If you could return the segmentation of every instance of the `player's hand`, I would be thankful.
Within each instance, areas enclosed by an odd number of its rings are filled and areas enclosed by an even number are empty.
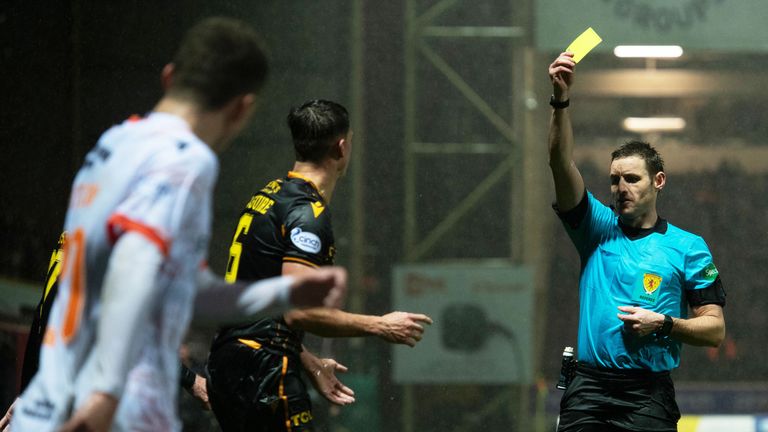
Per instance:
[[[59,430],[59,432],[107,432],[110,430],[117,407],[118,401],[115,397],[109,394],[100,392],[94,392],[88,399]]]
[[[573,81],[574,71],[576,63],[573,60],[573,53],[569,52],[563,52],[551,63],[548,70],[549,76],[553,86],[553,92],[556,100],[560,101],[564,101],[569,98],[568,93]]]
[[[191,395],[200,401],[203,405],[205,410],[211,411],[211,408],[208,396],[207,391],[206,379],[199,375],[196,375],[195,380],[190,390]]]
[[[377,334],[383,339],[391,343],[404,344],[413,347],[421,340],[424,330],[423,324],[432,324],[432,319],[426,315],[403,312],[393,312],[381,317],[380,328]]]
[[[333,308],[340,308],[343,304],[347,288],[347,273],[345,269],[341,267],[322,267],[312,271],[293,276],[295,280],[291,287],[290,300],[291,304],[298,307],[314,307],[323,306]]]
[[[10,423],[12,418],[13,412],[15,405],[18,401],[18,398],[16,398],[0,421],[0,432],[10,432]]]
[[[656,332],[664,322],[664,315],[638,307],[628,306],[619,306],[618,309],[626,314],[617,314],[618,318],[623,321],[625,330],[631,333],[641,337],[647,336]]]
[[[348,368],[332,359],[328,358],[324,359],[320,359],[312,355],[312,360],[304,364],[305,369],[310,378],[313,386],[322,396],[335,405],[344,406],[355,402],[354,391],[339,381],[336,376],[336,372],[342,373],[347,372]]]

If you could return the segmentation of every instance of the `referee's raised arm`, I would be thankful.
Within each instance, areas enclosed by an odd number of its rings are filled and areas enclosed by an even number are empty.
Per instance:
[[[573,81],[575,64],[572,53],[563,52],[550,64],[548,72],[553,88],[553,92],[550,102],[553,108],[549,134],[549,162],[555,184],[556,200],[559,211],[565,212],[575,207],[581,200],[585,191],[584,181],[573,159],[573,153],[574,141],[568,106],[569,106],[569,91]]]

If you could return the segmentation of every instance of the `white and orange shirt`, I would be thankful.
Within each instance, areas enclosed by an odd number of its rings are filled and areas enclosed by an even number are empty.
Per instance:
[[[53,305],[41,353],[40,370],[24,393],[14,417],[14,432],[54,430],[93,390],[93,348],[99,319],[119,319],[119,317],[100,317],[102,286],[114,243],[121,235],[130,231],[140,233],[156,245],[164,257],[156,283],[157,299],[151,304],[149,330],[132,342],[142,346],[139,360],[128,376],[128,383],[121,398],[115,428],[120,429],[121,415],[136,412],[146,417],[129,428],[141,427],[141,421],[151,430],[178,430],[179,426],[175,413],[179,368],[178,349],[190,321],[195,293],[195,276],[201,263],[206,260],[210,234],[212,195],[218,172],[218,161],[211,149],[193,134],[184,119],[165,113],[153,113],[142,119],[133,118],[108,130],[88,154],[74,182],[64,228],[69,234],[64,255],[58,296]]]

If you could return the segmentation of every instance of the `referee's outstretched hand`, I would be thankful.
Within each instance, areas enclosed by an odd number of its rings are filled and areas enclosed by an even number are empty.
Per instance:
[[[313,307],[322,306],[332,308],[340,308],[343,304],[347,289],[347,273],[345,269],[341,267],[322,267],[313,271],[304,273],[299,275],[294,275],[295,281],[291,287],[290,301],[292,305],[300,307]]]
[[[432,319],[427,315],[404,312],[392,312],[381,317],[377,334],[381,338],[391,343],[404,344],[413,347],[421,340],[424,330],[423,324],[432,324]]]

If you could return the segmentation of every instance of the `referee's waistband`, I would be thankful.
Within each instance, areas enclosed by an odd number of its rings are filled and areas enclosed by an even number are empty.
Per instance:
[[[612,368],[596,367],[579,362],[577,365],[577,372],[586,376],[594,378],[613,379],[626,379],[630,380],[641,379],[650,379],[666,377],[670,375],[670,371],[653,371],[645,369],[630,369]]]

